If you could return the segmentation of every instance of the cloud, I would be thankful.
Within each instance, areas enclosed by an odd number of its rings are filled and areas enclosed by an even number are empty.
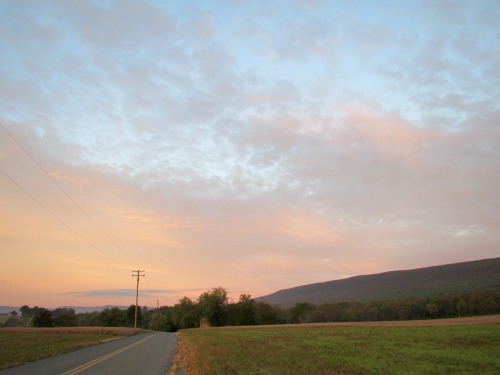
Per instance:
[[[21,228],[31,228],[24,238],[35,263],[45,252],[51,260],[86,264],[76,279],[92,268],[108,267],[117,274],[90,291],[121,290],[121,273],[131,258],[154,275],[150,297],[167,284],[180,291],[195,285],[224,286],[248,291],[250,283],[261,291],[345,275],[436,264],[495,254],[499,183],[498,78],[500,57],[495,44],[498,31],[493,2],[455,2],[450,8],[424,1],[410,4],[327,3],[265,4],[158,4],[148,2],[42,3],[3,2],[0,10],[1,122],[122,249],[118,249],[91,226],[9,137],[0,137],[0,167],[102,250],[90,249],[31,207],[29,199],[2,176],[4,242],[17,251],[24,248]],[[96,266],[105,254],[120,261]],[[32,273],[25,261],[23,271]]]

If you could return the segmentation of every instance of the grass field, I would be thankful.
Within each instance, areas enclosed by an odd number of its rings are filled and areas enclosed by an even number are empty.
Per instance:
[[[184,367],[189,375],[230,374],[500,374],[500,324],[476,324],[454,325],[448,321],[434,324],[429,323],[412,326],[408,323],[396,326],[390,324],[332,325],[257,328],[249,329],[235,329],[183,330],[178,333],[181,342],[179,354],[183,359]]]
[[[68,352],[88,346],[95,345],[106,340],[123,336],[127,336],[135,334],[135,330],[128,328],[117,328],[82,327],[78,328],[4,328],[0,329],[0,369],[11,367],[32,361]]]
[[[10,317],[11,316],[0,316],[0,324],[4,324]]]

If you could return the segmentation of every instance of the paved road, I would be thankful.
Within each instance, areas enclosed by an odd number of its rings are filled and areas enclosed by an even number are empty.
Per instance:
[[[1,371],[0,375],[22,375],[26,374],[47,375],[59,374],[64,375],[86,375],[90,374],[97,375],[103,374],[122,375],[152,374],[165,375],[171,365],[177,344],[177,339],[174,333],[159,332],[161,333],[150,333],[127,337],[111,341],[69,353],[37,361],[24,365]]]

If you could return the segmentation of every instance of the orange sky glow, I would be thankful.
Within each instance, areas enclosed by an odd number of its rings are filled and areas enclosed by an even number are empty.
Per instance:
[[[445,8],[440,2],[323,2],[271,3],[115,1],[105,2],[0,1],[0,250],[3,268],[0,277],[0,306],[71,306],[129,305],[135,303],[135,282],[131,270],[146,270],[140,281],[140,305],[172,305],[185,296],[195,299],[203,292],[222,285],[234,301],[244,292],[258,298],[284,288],[365,274],[500,257],[500,94],[499,7],[495,1],[459,1]]]

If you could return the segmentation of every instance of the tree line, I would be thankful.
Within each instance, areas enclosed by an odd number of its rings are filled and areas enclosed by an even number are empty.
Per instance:
[[[84,313],[76,313],[73,308],[59,308],[52,310],[37,306],[30,308],[27,304],[19,308],[21,315],[10,313],[11,317],[4,323],[4,327],[18,327],[22,326],[45,327],[64,327],[87,326],[104,326],[127,327],[133,327],[135,314],[135,305],[131,305],[128,309],[122,310],[117,307],[111,308],[107,308],[100,312]],[[138,319],[142,320],[142,310],[139,306],[138,311]]]
[[[305,303],[298,303],[289,310],[288,318],[290,323],[350,322],[375,321],[421,320],[499,314],[500,310],[500,292],[490,293],[474,292],[465,294],[444,296],[420,297],[407,298],[365,302],[339,302],[316,305]]]
[[[366,302],[337,302],[315,305],[307,302],[297,303],[292,307],[284,308],[270,304],[263,300],[255,300],[248,294],[241,294],[237,302],[229,302],[226,289],[219,287],[203,293],[195,300],[185,297],[181,299],[173,306],[163,306],[158,309],[138,308],[137,326],[141,328],[174,332],[180,329],[195,328],[202,326],[218,326],[231,325],[235,326],[335,322],[410,320],[446,318],[494,314],[500,313],[500,293],[477,292],[457,295],[396,299]],[[12,316],[3,326],[21,326],[30,325],[38,327],[99,326],[133,327],[134,323],[135,305],[131,305],[128,309],[108,308],[100,312],[76,313],[72,308],[61,308],[53,310],[38,307],[30,308],[26,305],[20,308],[21,316]]]

